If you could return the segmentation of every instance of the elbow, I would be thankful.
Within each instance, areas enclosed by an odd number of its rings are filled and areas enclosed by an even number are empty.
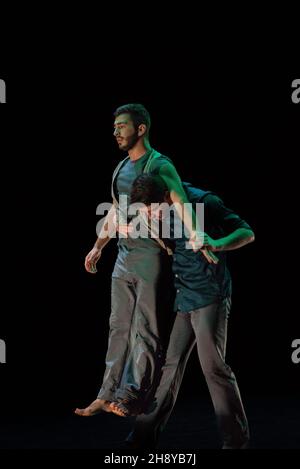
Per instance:
[[[248,239],[248,243],[251,243],[255,241],[255,235],[253,231],[250,231]]]
[[[183,204],[185,201],[181,195],[177,192],[176,192],[173,190],[171,190],[170,193],[170,197],[173,203],[176,203]]]

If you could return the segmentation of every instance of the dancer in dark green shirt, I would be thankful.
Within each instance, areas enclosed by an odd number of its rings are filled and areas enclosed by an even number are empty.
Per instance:
[[[223,448],[241,448],[246,446],[249,438],[248,425],[235,376],[225,361],[227,325],[231,302],[231,279],[226,264],[226,251],[239,248],[254,240],[254,234],[249,225],[230,209],[226,207],[220,198],[212,193],[193,188],[188,184],[183,183],[189,200],[194,204],[204,203],[204,220],[205,226],[204,245],[214,252],[220,261],[216,264],[210,264],[199,253],[187,248],[185,237],[174,239],[175,245],[173,260],[173,268],[176,296],[174,307],[176,314],[160,382],[154,398],[137,418],[134,428],[128,438],[128,445],[137,448],[156,448],[160,434],[165,426],[174,406],[182,379],[187,361],[193,348],[196,344],[201,365],[212,399],[223,439]],[[168,191],[164,190],[162,185],[157,185],[158,179],[150,175],[140,175],[133,184],[131,202],[141,202],[145,204],[149,217],[153,216],[150,205],[154,200],[155,193],[156,203],[160,192],[159,200],[172,204]],[[121,402],[112,405],[115,413],[122,416],[130,415],[130,409]]]

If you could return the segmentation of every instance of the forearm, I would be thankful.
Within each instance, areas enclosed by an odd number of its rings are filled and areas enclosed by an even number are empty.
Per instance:
[[[180,219],[184,223],[185,229],[186,227],[188,237],[191,237],[192,233],[196,228],[196,216],[191,204],[188,199],[186,194],[183,188],[181,180],[175,168],[171,165],[166,164],[161,168],[159,173],[160,177],[164,180],[177,213]]]
[[[255,237],[253,231],[245,228],[239,228],[227,236],[216,240],[217,247],[216,251],[225,251],[238,249],[247,244],[254,241]]]
[[[191,238],[194,231],[195,232],[197,227],[196,220],[196,216],[191,204],[188,200],[185,193],[179,193],[174,191],[170,191],[170,196],[175,208],[180,220],[184,225],[187,232],[188,237]]]
[[[181,180],[176,171],[175,168],[169,165],[163,165],[160,171],[160,175],[164,181],[168,189],[170,196],[180,220],[184,224],[186,237],[192,242],[191,247],[194,251],[202,248],[203,240],[201,231],[198,227],[196,215],[192,207],[183,188]],[[219,259],[206,249],[201,250],[209,263],[217,263]]]
[[[114,237],[115,237],[116,231],[116,210],[114,205],[113,204],[111,208],[102,222],[102,220],[100,221],[101,225],[101,228],[97,239],[94,246],[96,248],[102,250],[110,240]]]
[[[108,235],[107,237],[103,238],[97,238],[97,239],[94,245],[95,248],[102,250],[111,239]]]

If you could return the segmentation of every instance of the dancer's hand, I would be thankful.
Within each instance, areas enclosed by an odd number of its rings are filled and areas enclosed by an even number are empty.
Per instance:
[[[213,253],[213,252],[205,248],[200,250],[209,263],[217,264],[219,261],[219,259]]]
[[[215,241],[206,234],[207,233],[202,232],[198,232],[194,231],[189,241],[190,244],[194,252],[196,252],[200,250],[201,252],[209,263],[213,263],[216,264],[219,262],[218,258],[214,255],[211,249],[212,246],[209,245],[210,241]]]
[[[94,247],[88,254],[85,259],[85,268],[87,271],[87,272],[95,274],[97,271],[96,264],[100,258],[101,256],[101,249]]]

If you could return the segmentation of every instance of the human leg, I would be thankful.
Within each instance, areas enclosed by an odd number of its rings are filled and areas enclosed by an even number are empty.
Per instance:
[[[191,322],[196,335],[198,355],[205,378],[207,383],[214,407],[220,429],[223,437],[224,447],[229,448],[241,447],[249,438],[249,431],[248,424],[235,375],[225,361],[228,317],[231,303],[229,297],[219,303],[213,304],[195,311],[191,312]]]
[[[161,378],[152,403],[148,407],[147,411],[142,414],[137,416],[132,432],[128,435],[127,440],[128,444],[133,447],[156,447],[160,433],[162,432],[169,418],[176,401],[180,386],[188,359],[195,343],[195,339],[194,332],[191,325],[189,314],[177,313],[171,334],[165,362],[161,372]]]
[[[111,300],[111,314],[109,323],[110,327],[107,353],[106,356],[106,368],[104,373],[102,385],[98,395],[98,399],[103,399],[111,401],[115,399],[115,394],[120,384],[126,360],[128,355],[130,344],[130,331],[133,317],[133,313],[136,303],[135,287],[133,281],[112,277]]]

